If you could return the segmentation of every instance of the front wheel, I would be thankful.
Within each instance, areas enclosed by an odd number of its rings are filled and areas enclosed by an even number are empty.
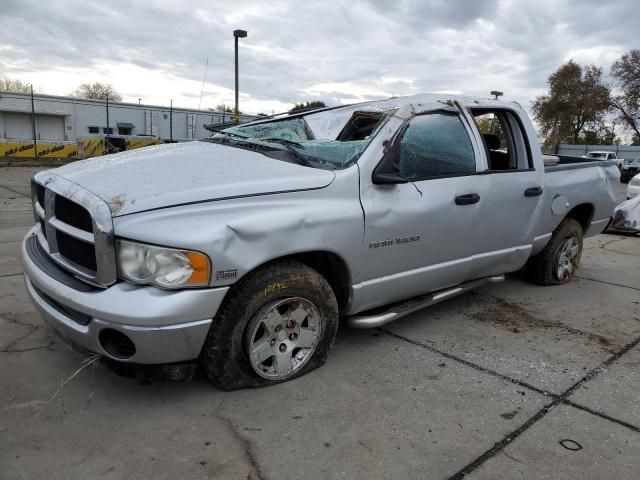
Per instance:
[[[542,251],[530,259],[526,269],[529,279],[535,283],[542,285],[555,285],[567,283],[574,277],[577,271],[582,253],[583,241],[583,231],[580,223],[573,219],[567,218],[556,228],[549,242]]]
[[[202,360],[208,376],[215,385],[225,390],[265,386],[286,381],[303,375],[323,364],[333,343],[338,328],[338,307],[335,295],[325,278],[316,271],[297,261],[281,261],[260,268],[243,279],[231,289],[214,320],[203,349]]]

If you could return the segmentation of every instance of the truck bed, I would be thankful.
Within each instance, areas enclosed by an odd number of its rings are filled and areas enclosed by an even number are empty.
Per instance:
[[[558,155],[544,155],[545,168],[545,172],[580,169],[601,166],[617,166],[617,160],[601,160],[570,156]]]

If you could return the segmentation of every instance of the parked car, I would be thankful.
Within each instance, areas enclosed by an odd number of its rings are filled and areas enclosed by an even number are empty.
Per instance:
[[[581,157],[596,160],[615,160],[617,165],[619,169],[622,169],[623,164],[625,160],[621,158],[617,158],[617,154],[615,152],[603,151],[592,151]]]
[[[640,156],[632,160],[625,160],[622,167],[621,173],[620,180],[625,183],[629,181],[633,177],[639,173],[640,173]]]
[[[610,232],[615,233],[619,232],[629,234],[636,234],[640,233],[640,195],[636,195],[617,206],[614,212],[613,218],[608,230]],[[634,177],[636,180],[638,177]]]
[[[24,239],[22,250],[26,286],[33,303],[56,332],[79,348],[128,365],[187,364],[200,361],[210,379],[222,389],[263,386],[296,378],[323,364],[335,339],[339,318],[355,328],[375,328],[487,282],[503,281],[504,274],[526,267],[530,280],[544,286],[570,282],[579,265],[584,237],[602,233],[612,217],[619,174],[615,161],[558,156],[557,164],[545,166],[533,125],[518,103],[457,96],[427,94],[309,112],[236,126],[203,141],[155,146],[78,162],[36,174],[32,182],[35,225]],[[485,116],[492,117],[490,134],[479,129]]]
[[[640,195],[640,173],[638,173],[630,180],[627,189],[627,199],[630,199],[638,195]]]

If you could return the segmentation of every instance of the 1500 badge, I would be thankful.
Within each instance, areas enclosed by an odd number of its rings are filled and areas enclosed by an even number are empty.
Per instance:
[[[369,249],[373,249],[395,245],[398,245],[410,243],[418,241],[420,239],[420,235],[412,235],[414,236],[400,237],[393,239],[389,239],[381,241],[371,242],[369,244]]]

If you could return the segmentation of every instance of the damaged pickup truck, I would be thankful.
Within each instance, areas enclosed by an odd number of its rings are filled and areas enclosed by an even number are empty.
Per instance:
[[[502,281],[505,273],[525,268],[531,280],[543,286],[568,282],[579,267],[583,238],[606,230],[614,209],[619,172],[615,162],[561,157],[556,165],[545,167],[534,127],[517,103],[444,95],[420,95],[315,111],[234,126],[203,141],[156,146],[78,162],[36,174],[32,184],[35,224],[21,246],[28,294],[51,327],[76,347],[130,365],[202,364],[209,378],[222,389],[263,386],[302,376],[325,362],[341,319],[356,328],[373,328],[488,282]]]

